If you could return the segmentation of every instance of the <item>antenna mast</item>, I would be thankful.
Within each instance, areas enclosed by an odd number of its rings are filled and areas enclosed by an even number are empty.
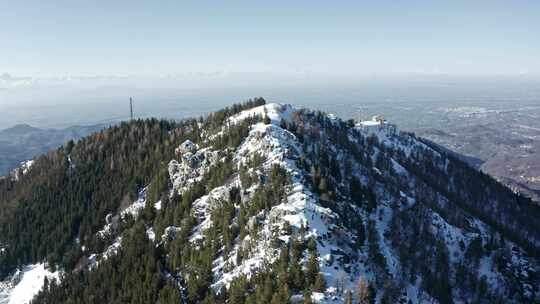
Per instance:
[[[130,119],[133,120],[133,101],[131,97],[130,98]]]

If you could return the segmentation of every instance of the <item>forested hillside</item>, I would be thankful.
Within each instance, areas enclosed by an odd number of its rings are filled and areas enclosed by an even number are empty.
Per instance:
[[[17,287],[17,278],[28,265],[45,264],[49,272],[61,275],[48,277],[32,303],[442,303],[540,303],[540,208],[455,156],[388,123],[344,121],[321,112],[267,103],[260,97],[200,118],[176,122],[153,119],[127,122],[105,130],[37,158],[23,175],[0,180],[0,274],[6,283],[0,286],[0,304],[3,292],[8,300]]]

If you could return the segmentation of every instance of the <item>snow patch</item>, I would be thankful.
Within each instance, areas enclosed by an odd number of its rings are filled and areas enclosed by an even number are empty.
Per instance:
[[[296,109],[288,104],[272,103],[252,108],[241,112],[233,117],[229,118],[229,121],[234,124],[251,117],[259,116],[263,117],[266,115],[270,119],[273,124],[277,124],[279,125],[282,119],[288,122],[292,122],[292,116]]]
[[[19,181],[21,177],[27,175],[30,171],[35,162],[34,160],[28,160],[20,163],[20,166],[12,171],[11,174],[12,177],[15,181]]]
[[[22,270],[18,270],[12,277],[5,281],[0,283],[0,304],[25,304],[30,302],[33,298],[43,287],[45,277],[49,280],[60,280],[60,271],[52,272],[46,268],[45,264],[41,263],[42,264],[25,265]]]

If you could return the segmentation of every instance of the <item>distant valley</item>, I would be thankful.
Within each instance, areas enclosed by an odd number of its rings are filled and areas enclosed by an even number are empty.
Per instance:
[[[75,126],[63,129],[42,129],[33,127],[27,124],[20,124],[0,131],[0,176],[5,175],[11,170],[19,166],[22,161],[29,160],[50,150],[58,147],[71,140],[76,140],[102,129],[107,125]]]
[[[418,135],[430,139],[459,153],[475,157],[483,161],[474,165],[483,171],[492,175],[513,189],[540,201],[540,107],[518,107],[508,110],[489,110],[485,108],[462,108],[446,109],[443,114],[447,123],[443,126],[436,128],[420,128],[416,130]]]

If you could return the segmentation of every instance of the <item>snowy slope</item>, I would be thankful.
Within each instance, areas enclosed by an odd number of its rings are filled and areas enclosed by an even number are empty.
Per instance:
[[[292,116],[295,111],[295,108],[288,104],[271,103],[273,104],[270,104],[259,106],[242,112],[230,118],[230,123],[236,123],[249,117],[259,116],[263,117],[268,116],[273,124],[279,125],[282,119],[289,122],[292,120]]]
[[[22,270],[18,271],[6,281],[0,282],[0,304],[25,304],[30,302],[34,296],[42,289],[46,277],[49,281],[58,280],[60,276],[60,271],[52,272],[46,268],[44,264],[36,264],[32,265],[27,265],[22,268]]]

